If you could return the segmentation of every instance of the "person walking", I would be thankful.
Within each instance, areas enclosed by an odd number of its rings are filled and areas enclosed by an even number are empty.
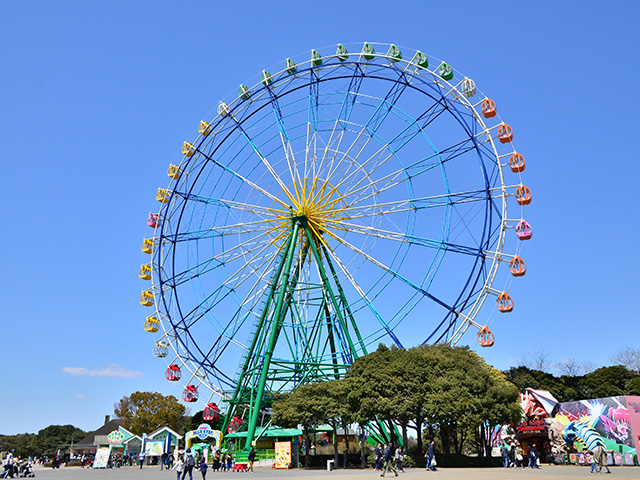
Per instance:
[[[176,462],[174,467],[172,467],[172,470],[175,469],[177,473],[177,480],[181,480],[181,476],[184,470],[184,463],[182,457],[178,457],[178,461]]]
[[[395,455],[396,469],[405,473],[403,466],[403,461],[404,455],[402,450],[399,446],[395,451]]]
[[[390,471],[394,472],[397,478],[398,474],[395,464],[392,445],[391,442],[385,446],[383,461],[384,459],[384,463],[383,470],[380,476],[385,478],[385,474]]]
[[[167,463],[167,458],[168,456],[166,452],[163,452],[161,455],[161,461],[160,463],[161,469],[162,471]]]
[[[501,454],[503,462],[503,467],[508,469],[509,465],[509,451],[507,445],[503,443],[503,444],[500,449]]]
[[[529,468],[539,468],[537,464],[538,457],[538,453],[537,448],[535,443],[534,443],[529,450],[528,454],[529,458]]]
[[[249,467],[249,471],[253,472],[254,471],[253,468],[256,454],[255,449],[252,445],[252,448],[248,456]]]
[[[15,450],[13,449],[9,452],[8,452],[5,458],[3,463],[4,467],[4,469],[3,476],[6,477],[13,478],[13,474],[14,456],[13,454]]]
[[[199,465],[199,469],[200,471],[202,476],[202,480],[206,480],[206,477],[208,465],[207,466],[206,459],[203,457],[201,457],[201,461]]]
[[[142,450],[141,450],[138,457],[139,461],[139,468],[142,469],[143,467],[144,462],[145,458],[145,452]]]
[[[516,467],[520,467],[524,470],[525,466],[522,447],[518,442],[515,447],[515,465]]]
[[[434,458],[435,460],[435,441],[432,440],[429,446],[426,454],[427,462],[426,468],[427,472],[429,470],[434,471],[436,470],[435,465]]]
[[[187,448],[184,457],[184,470],[182,476],[182,480],[184,480],[188,472],[189,475],[189,480],[193,480],[193,474],[192,472],[195,465],[195,458],[190,448]]]
[[[607,455],[605,449],[602,445],[598,445],[593,448],[593,453],[594,463],[598,463],[596,469],[598,473],[601,473],[604,468],[606,468],[606,474],[612,474],[608,466],[608,462]]]
[[[374,454],[374,469],[379,472],[382,468],[382,462],[383,452],[380,444],[379,444],[375,447]]]

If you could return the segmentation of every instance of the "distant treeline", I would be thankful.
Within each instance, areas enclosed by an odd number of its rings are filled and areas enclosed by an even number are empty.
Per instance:
[[[15,449],[15,454],[22,457],[47,455],[48,457],[54,456],[58,449],[68,449],[72,442],[76,444],[87,436],[88,433],[71,425],[51,425],[39,431],[37,434],[28,433],[13,435],[0,435],[0,452],[5,452]]]

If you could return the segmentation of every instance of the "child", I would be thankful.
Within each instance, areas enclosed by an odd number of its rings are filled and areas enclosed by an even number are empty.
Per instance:
[[[208,467],[206,462],[204,461],[203,460],[200,464],[200,469],[202,477],[202,480],[206,480],[206,476],[207,470]]]
[[[180,456],[172,469],[175,469],[177,472],[177,480],[181,480],[181,475],[184,470],[184,465],[183,458],[184,457]]]

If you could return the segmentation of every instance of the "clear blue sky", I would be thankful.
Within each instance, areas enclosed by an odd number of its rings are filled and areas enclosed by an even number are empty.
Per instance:
[[[481,90],[498,102],[501,117],[514,128],[516,145],[527,159],[524,181],[533,191],[533,202],[526,211],[535,235],[524,249],[529,273],[511,286],[516,308],[511,315],[488,319],[497,338],[495,347],[480,351],[497,368],[506,369],[528,352],[546,349],[555,361],[571,358],[606,365],[610,354],[624,344],[637,346],[640,326],[632,307],[637,294],[638,249],[633,246],[640,236],[636,199],[639,168],[637,157],[639,44],[636,28],[640,12],[635,2],[348,2],[331,0],[322,2],[3,2],[0,6],[0,137],[2,141],[1,279],[3,392],[0,396],[0,433],[34,432],[50,424],[72,424],[88,430],[97,428],[120,398],[137,390],[154,390],[179,396],[182,390],[163,379],[164,362],[151,356],[152,340],[142,329],[145,312],[138,303],[141,285],[136,273],[142,260],[139,243],[148,232],[145,222],[148,212],[156,208],[155,189],[166,184],[166,165],[179,159],[180,146],[225,98],[263,69],[310,49],[341,43],[370,41],[394,43],[422,50],[449,63],[475,80]]]

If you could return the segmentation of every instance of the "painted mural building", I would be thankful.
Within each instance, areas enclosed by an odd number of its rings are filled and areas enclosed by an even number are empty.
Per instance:
[[[574,464],[591,464],[591,457],[587,450],[583,437],[590,435],[597,435],[607,451],[608,463],[612,465],[638,465],[637,453],[640,446],[640,396],[620,396],[560,403],[547,391],[528,388],[521,396],[521,403],[524,413],[522,421],[515,425],[496,428],[492,440],[492,455],[499,456],[500,446],[504,444],[511,445],[519,442],[525,452],[535,443],[542,462]]]

